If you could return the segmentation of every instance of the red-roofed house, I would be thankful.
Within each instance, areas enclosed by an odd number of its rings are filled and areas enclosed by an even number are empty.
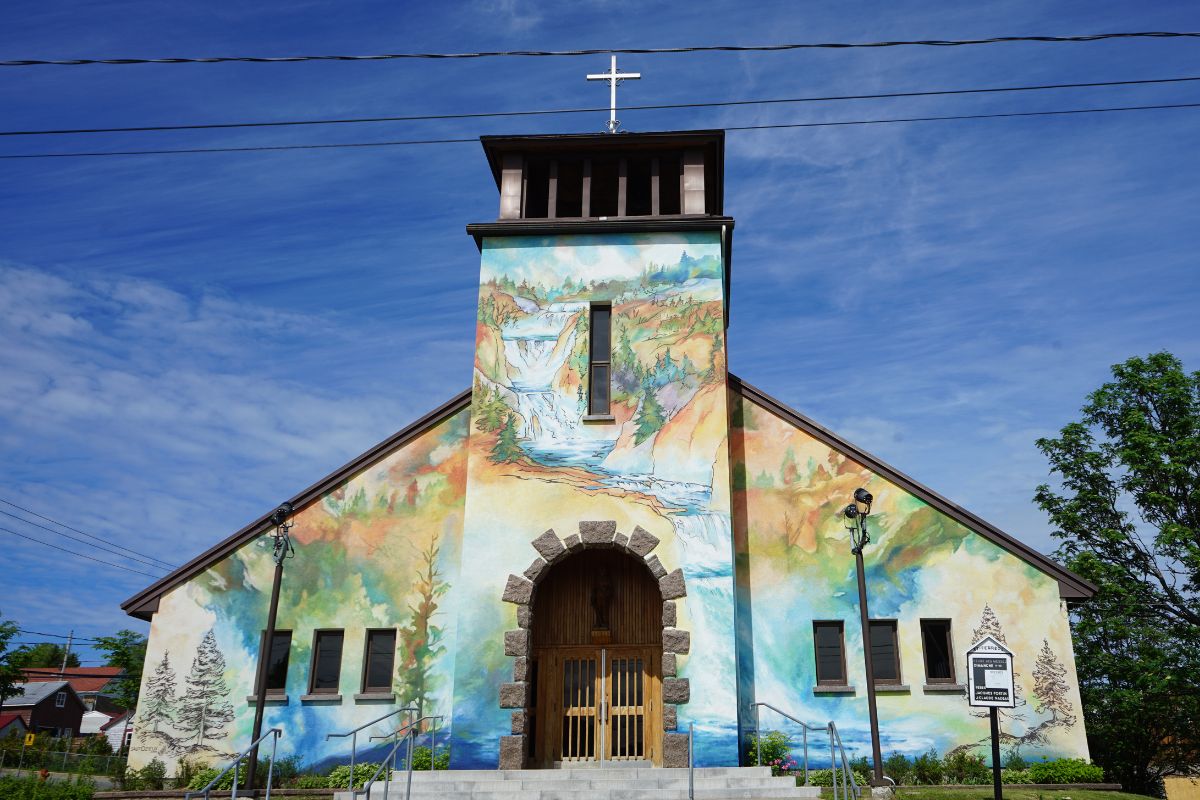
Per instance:
[[[26,732],[27,728],[21,715],[16,713],[5,713],[0,715],[0,740],[12,734],[22,735]]]
[[[34,668],[22,670],[27,682],[41,682],[67,680],[88,710],[116,713],[125,710],[113,701],[112,696],[116,688],[115,681],[124,675],[124,670],[119,667],[104,666],[106,667],[82,667],[68,668],[62,671],[52,668]]]

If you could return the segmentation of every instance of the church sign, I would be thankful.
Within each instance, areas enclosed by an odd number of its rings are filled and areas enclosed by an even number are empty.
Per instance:
[[[1012,652],[991,636],[987,636],[972,646],[966,653],[968,669],[968,702],[971,707],[994,707],[1015,708],[1015,687]]]

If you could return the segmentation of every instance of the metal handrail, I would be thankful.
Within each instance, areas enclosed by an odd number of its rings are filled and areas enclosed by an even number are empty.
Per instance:
[[[380,722],[402,712],[418,712],[416,707],[407,706],[398,708],[378,718],[364,724],[350,731],[342,733],[329,733],[325,738],[326,742],[332,738],[343,738],[349,735],[352,739],[352,746],[350,762],[350,773],[348,790],[353,791],[356,757],[357,732]]]
[[[207,800],[214,785],[232,769],[234,771],[232,789],[231,800],[235,800],[238,796],[238,784],[239,780],[238,767],[248,754],[255,750],[260,743],[268,737],[273,737],[272,749],[266,788],[266,800],[269,800],[273,781],[273,769],[277,748],[278,739],[282,734],[282,730],[278,728],[272,728],[261,736],[242,752],[223,770],[206,785],[200,789],[185,793],[183,800],[190,800],[191,796],[202,795]],[[246,787],[253,793],[255,787]]]
[[[398,728],[390,734],[379,738],[387,738],[405,733],[403,738],[398,738],[392,748],[371,777],[364,785],[362,789],[356,790],[351,786],[351,799],[363,794],[370,800],[370,790],[382,771],[384,775],[384,800],[387,800],[389,794],[391,774],[394,769],[395,754],[404,742],[408,743],[406,755],[407,767],[406,765],[407,779],[405,798],[409,800],[411,796],[413,751],[414,732],[419,730],[420,723],[433,719],[441,720],[445,718],[440,715],[427,715],[418,719],[410,721],[405,725]],[[432,760],[433,754],[431,749],[431,771],[433,766]]]
[[[831,780],[833,792],[833,800],[838,800],[838,789],[839,771],[842,787],[841,800],[847,800],[851,797],[858,800],[861,792],[849,767],[847,756],[839,734],[832,720],[824,726],[811,725],[766,702],[755,702],[755,725],[756,761],[758,767],[762,765],[761,744],[760,708],[764,707],[774,712],[800,726],[802,732],[805,785],[809,783],[809,756],[808,731],[823,732],[829,734],[830,748]],[[841,763],[839,768],[839,753]]]
[[[688,780],[688,796],[689,800],[694,800],[695,796],[694,783],[694,722],[689,722],[688,735],[688,767],[689,771]]]

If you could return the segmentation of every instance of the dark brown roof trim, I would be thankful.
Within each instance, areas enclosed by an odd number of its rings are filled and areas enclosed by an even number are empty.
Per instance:
[[[642,232],[720,231],[724,266],[724,280],[725,328],[729,325],[733,232],[736,223],[732,217],[712,215],[675,215],[671,216],[610,218],[602,220],[598,218],[520,219],[468,224],[465,231],[474,238],[478,249],[482,253],[482,238],[487,237],[510,236],[542,236],[576,234],[594,234]]]
[[[288,500],[298,510],[329,492],[357,472],[394,451],[453,415],[469,406],[472,392],[469,388],[298,494]],[[122,609],[132,616],[147,620],[157,609],[159,597],[226,557],[269,527],[272,510],[208,550],[202,553],[122,603]]]
[[[1096,586],[994,526],[812,420],[731,374],[727,378],[731,389],[830,446],[837,449],[973,531],[979,534],[1058,581],[1060,589],[1060,597],[1067,600],[1083,600],[1091,597],[1098,591]]]

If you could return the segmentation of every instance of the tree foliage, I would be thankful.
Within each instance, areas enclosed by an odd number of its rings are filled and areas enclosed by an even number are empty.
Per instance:
[[[17,694],[16,685],[23,680],[15,657],[22,651],[10,649],[10,644],[19,631],[16,622],[0,618],[0,708],[2,708],[5,700]]]
[[[1089,396],[1080,421],[1065,425],[1057,438],[1043,438],[1036,443],[1048,460],[1059,486],[1040,485],[1034,499],[1049,515],[1060,543],[1058,555],[1074,570],[1098,586],[1098,595],[1074,609],[1077,669],[1092,757],[1129,791],[1161,793],[1161,777],[1195,768],[1200,746],[1200,614],[1200,373],[1187,373],[1176,356],[1162,352],[1113,366],[1113,378]]]
[[[68,652],[64,644],[42,642],[29,646],[23,647],[14,652],[12,659],[13,663],[20,668],[35,669],[53,668],[58,669],[64,666],[65,655],[65,666],[73,668],[80,666],[80,661],[76,652]]]
[[[125,672],[115,683],[115,691],[110,690],[114,701],[123,708],[132,709],[137,706],[143,666],[146,655],[147,640],[145,636],[132,630],[124,629],[111,636],[101,636],[96,638],[96,649],[104,653],[106,666],[119,667]]]

